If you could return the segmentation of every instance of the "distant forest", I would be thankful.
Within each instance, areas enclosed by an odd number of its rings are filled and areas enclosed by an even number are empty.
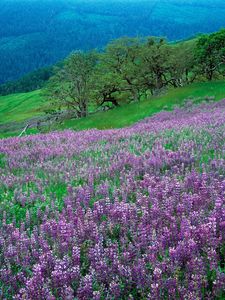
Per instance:
[[[32,71],[51,65],[67,56],[71,51],[79,49],[86,50],[96,48],[100,49],[113,39],[123,36],[163,36],[173,41],[188,38],[199,33],[216,31],[225,25],[225,0],[158,0],[147,1],[143,0],[136,1],[128,0],[109,0],[105,1],[97,0],[86,1],[66,0],[35,0],[31,1],[25,0],[0,0],[0,83],[14,80]]]

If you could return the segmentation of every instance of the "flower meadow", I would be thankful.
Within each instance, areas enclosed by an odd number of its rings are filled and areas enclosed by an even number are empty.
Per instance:
[[[183,299],[187,300],[208,299],[225,299],[225,162],[224,158],[225,122],[225,100],[216,103],[197,106],[186,105],[171,112],[162,112],[128,128],[104,131],[92,130],[80,132],[68,131],[0,140],[0,299],[30,300],[119,299]]]

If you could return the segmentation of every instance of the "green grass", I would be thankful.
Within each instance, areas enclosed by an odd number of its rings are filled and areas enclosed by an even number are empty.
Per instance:
[[[13,94],[5,96],[1,96],[0,99],[0,125],[2,124],[6,124],[12,122],[16,122],[25,121],[34,117],[38,116],[43,115],[43,101],[41,95],[41,90],[31,92],[27,93]]]
[[[182,105],[185,99],[190,97],[200,102],[207,96],[215,96],[216,101],[220,100],[225,97],[225,81],[215,81],[211,82],[195,83],[185,87],[170,90],[164,95],[153,97],[147,100],[143,100],[140,102],[122,106],[106,112],[99,112],[91,115],[86,118],[80,119],[67,120],[62,125],[53,128],[58,130],[67,129],[80,130],[84,130],[93,128],[102,129],[120,128],[128,126],[145,118],[159,112],[164,109],[171,110],[176,105]],[[0,97],[0,125],[15,122],[25,121],[37,116],[45,114],[43,112],[44,103],[41,97],[41,91],[39,90],[33,92],[21,94],[16,94]],[[21,130],[10,132],[6,131],[0,133],[0,138],[18,135]],[[30,129],[27,133],[37,133],[37,129]]]
[[[199,101],[203,100],[204,97],[209,96],[215,96],[216,101],[220,100],[225,97],[225,81],[215,81],[213,82],[195,83],[189,86],[184,87],[176,89],[171,89],[167,94],[157,97],[152,97],[151,99],[142,101],[138,103],[134,103],[127,105],[122,106],[106,112],[100,112],[89,116],[89,117],[77,120],[68,120],[62,125],[60,129],[70,128],[76,130],[82,130],[94,128],[101,129],[121,128],[132,124],[147,117],[159,112],[166,107],[170,111],[174,105],[182,105],[185,99],[190,97],[197,98],[202,98]]]

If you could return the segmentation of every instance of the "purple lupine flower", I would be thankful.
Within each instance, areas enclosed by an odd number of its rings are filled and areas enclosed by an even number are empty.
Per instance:
[[[180,109],[173,112],[163,112],[127,128],[103,131],[93,130],[81,132],[66,131],[40,135],[0,140],[0,153],[4,155],[5,165],[0,177],[1,200],[0,205],[0,278],[3,297],[11,299],[103,299],[133,299],[137,298],[150,299],[215,299],[223,296],[225,286],[224,267],[225,224],[224,135],[224,118],[225,100],[214,104],[206,104],[186,110]]]

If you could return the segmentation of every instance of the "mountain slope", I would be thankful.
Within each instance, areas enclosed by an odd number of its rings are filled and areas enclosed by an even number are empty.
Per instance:
[[[86,50],[104,46],[108,41],[121,36],[146,36],[151,35],[166,36],[171,40],[177,40],[189,37],[201,32],[208,32],[217,30],[225,25],[224,17],[225,11],[225,4],[223,0],[208,1],[202,0],[196,1],[160,0],[144,1],[146,0],[132,1],[127,0],[121,1],[111,0],[107,1],[51,0],[18,0],[14,1],[8,0],[1,0],[0,5],[0,83],[15,79],[31,71],[56,62],[62,59],[75,49],[81,49]]]

